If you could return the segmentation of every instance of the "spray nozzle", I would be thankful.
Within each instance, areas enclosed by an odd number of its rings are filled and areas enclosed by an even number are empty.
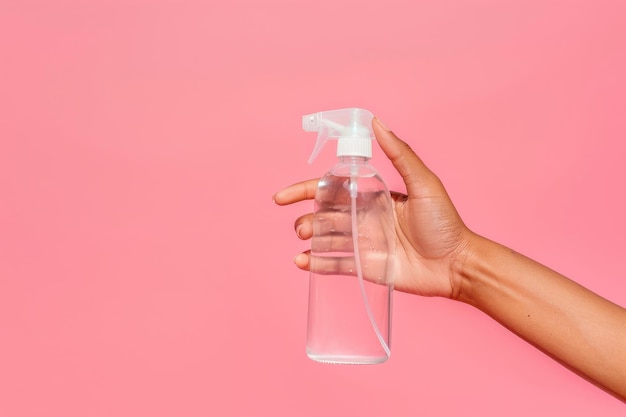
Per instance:
[[[371,126],[373,117],[372,113],[367,110],[356,108],[348,108],[336,110],[326,111],[310,114],[303,116],[302,121],[303,130],[310,132],[318,131],[317,140],[313,151],[308,161],[310,165],[318,155],[328,139],[338,139],[337,156],[362,156],[367,158],[371,158],[371,142],[374,138]]]

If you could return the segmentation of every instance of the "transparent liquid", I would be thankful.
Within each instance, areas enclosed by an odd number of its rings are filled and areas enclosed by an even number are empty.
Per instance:
[[[320,181],[316,195],[313,225],[314,232],[311,249],[311,264],[307,342],[307,355],[314,360],[327,363],[374,364],[388,360],[391,328],[391,307],[393,288],[392,274],[393,268],[391,255],[394,251],[393,216],[389,194],[385,185],[370,165],[359,165],[356,172],[353,164],[339,164]],[[355,199],[350,192],[353,186],[358,190]],[[355,246],[359,255],[355,257]],[[356,212],[356,222],[352,217]]]
[[[322,275],[312,274],[310,283],[309,314],[307,353],[310,358],[320,362],[345,364],[352,363],[372,364],[384,362],[389,357],[375,332],[366,311],[357,277],[338,275]],[[365,281],[364,283],[368,300],[379,330],[388,346],[391,322],[390,311],[392,288],[388,285],[383,285]]]

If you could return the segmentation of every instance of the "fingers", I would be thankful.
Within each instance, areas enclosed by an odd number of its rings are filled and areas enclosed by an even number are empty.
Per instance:
[[[313,228],[312,224],[313,220],[313,213],[309,213],[302,216],[297,219],[294,224],[294,228],[297,235],[300,239],[305,240],[310,239],[313,234]]]
[[[294,259],[294,263],[295,263],[297,267],[303,270],[309,270],[310,256],[310,251],[306,251],[297,255]]]
[[[317,274],[324,275],[350,275],[357,276],[357,271],[355,265],[355,260],[354,256],[317,256],[309,254],[309,270]]]
[[[355,260],[354,256],[324,256],[312,255],[310,250],[297,255],[294,259],[294,262],[298,268],[321,275],[333,275],[358,276]],[[364,252],[362,256],[366,259],[362,259],[363,265],[361,271],[365,280],[378,283],[385,283],[389,272],[385,270],[385,262],[381,262],[380,257],[385,255]]]
[[[405,182],[409,196],[421,196],[424,192],[424,187],[429,185],[428,182],[434,179],[434,175],[426,166],[410,147],[409,145],[400,139],[380,122],[378,118],[374,118],[372,125],[377,141],[382,150],[390,160]]]
[[[356,275],[354,256],[338,257],[324,257],[311,255],[311,251],[306,251],[299,254],[294,258],[294,263],[301,269],[313,272],[322,275]]]
[[[279,205],[286,205],[305,200],[314,199],[319,179],[312,179],[306,181],[300,182],[292,185],[276,193],[273,197],[274,202]]]
[[[353,243],[349,220],[346,215],[339,217],[335,215],[333,221],[328,218],[318,217],[315,229],[320,232],[311,243],[311,249],[316,252],[349,252],[353,250]],[[294,224],[294,228],[298,237],[302,240],[307,240],[312,238],[314,229],[313,222],[313,213],[309,213],[298,218]]]

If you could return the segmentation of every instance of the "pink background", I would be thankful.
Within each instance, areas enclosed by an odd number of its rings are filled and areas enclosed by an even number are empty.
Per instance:
[[[311,205],[282,208],[272,205],[271,195],[286,184],[322,174],[335,161],[330,148],[310,167],[306,163],[314,138],[300,131],[301,114],[351,105],[368,108],[410,143],[443,180],[469,227],[547,264],[619,304],[626,305],[624,262],[626,219],[624,144],[626,133],[626,3],[619,1],[414,1],[410,0],[210,1],[21,1],[3,0],[0,11],[0,416],[333,416],[337,415],[450,416],[623,416],[623,404],[578,377],[472,308],[442,299],[427,299],[396,293],[392,358],[386,364],[368,367],[323,366],[307,360],[304,349],[308,275],[292,266],[292,257],[308,246],[295,238],[291,222]],[[377,148],[374,162],[393,189],[402,190],[401,180]]]

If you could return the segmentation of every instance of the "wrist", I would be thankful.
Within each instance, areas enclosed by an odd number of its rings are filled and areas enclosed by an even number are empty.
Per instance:
[[[452,290],[450,299],[461,301],[468,304],[473,304],[473,285],[478,271],[481,267],[482,261],[485,257],[484,253],[493,242],[467,229],[467,233],[451,265],[451,284]]]

